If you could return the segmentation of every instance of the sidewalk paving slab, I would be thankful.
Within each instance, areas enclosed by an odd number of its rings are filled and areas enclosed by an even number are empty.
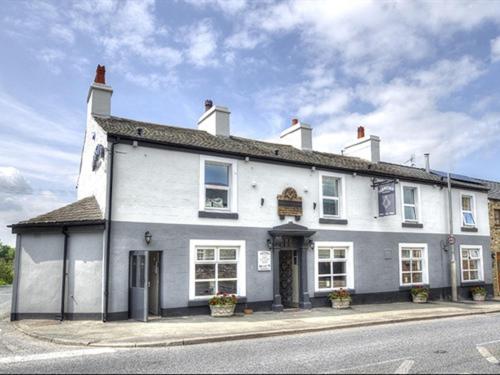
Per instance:
[[[204,343],[285,335],[393,323],[444,318],[500,312],[500,301],[491,301],[480,303],[456,303],[439,301],[425,304],[399,303],[364,305],[356,305],[347,310],[336,310],[329,308],[315,308],[311,310],[290,310],[279,313],[271,312],[257,312],[251,315],[238,314],[228,318],[213,318],[207,315],[179,317],[171,317],[151,320],[147,323],[129,320],[117,322],[82,321],[26,320],[14,322],[14,326],[23,333],[35,338],[59,344],[102,347],[149,347],[190,345]]]

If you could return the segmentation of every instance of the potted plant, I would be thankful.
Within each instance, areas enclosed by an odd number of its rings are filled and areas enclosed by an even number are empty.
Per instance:
[[[426,303],[428,299],[429,294],[429,290],[427,288],[419,286],[418,286],[411,288],[410,292],[412,296],[412,301],[415,303]]]
[[[230,295],[226,293],[217,293],[217,295],[213,296],[209,301],[210,308],[212,317],[225,317],[232,316],[234,313],[235,307],[237,303],[237,297],[232,294]]]
[[[474,301],[485,301],[487,292],[485,288],[480,286],[475,286],[477,287],[472,287],[470,290]]]
[[[349,308],[352,300],[351,296],[348,290],[344,289],[340,289],[338,290],[332,291],[328,296],[332,304],[332,308],[339,309],[345,309]]]

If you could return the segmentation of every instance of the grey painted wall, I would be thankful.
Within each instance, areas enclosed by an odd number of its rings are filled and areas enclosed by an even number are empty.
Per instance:
[[[110,276],[110,312],[119,312],[128,311],[128,272],[129,252],[133,250],[163,250],[162,265],[162,284],[161,307],[166,308],[184,307],[188,305],[189,295],[189,239],[245,240],[247,269],[246,277],[247,301],[252,302],[272,300],[272,272],[257,272],[257,251],[266,249],[269,229],[195,225],[113,222]],[[432,288],[449,286],[449,254],[441,250],[440,242],[446,239],[445,235],[421,233],[386,233],[350,231],[323,230],[318,232],[311,238],[316,241],[349,241],[354,243],[354,276],[356,293],[371,293],[397,291],[399,287],[399,243],[428,243],[429,283]],[[483,246],[483,265],[486,284],[492,282],[491,268],[490,241],[488,236],[472,236],[458,235],[457,240],[457,248],[462,244]],[[308,285],[310,296],[314,296],[314,250],[308,250]],[[151,244],[146,246],[143,234],[149,230],[153,236]],[[459,253],[457,249],[457,266],[460,273]]]
[[[64,243],[64,235],[60,231],[50,231],[26,232],[19,234],[20,252],[15,255],[19,257],[19,269],[16,275],[17,287],[17,307],[13,313],[22,314],[60,314],[62,283],[62,263]],[[102,310],[102,231],[70,229],[69,234],[68,249],[65,312],[75,314],[87,313],[100,314]]]

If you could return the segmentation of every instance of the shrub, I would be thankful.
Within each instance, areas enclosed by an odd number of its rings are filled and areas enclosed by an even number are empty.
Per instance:
[[[0,285],[5,285],[12,284],[14,276],[14,270],[13,272],[15,250],[11,246],[5,245],[0,242]]]
[[[410,292],[413,296],[417,296],[418,295],[423,297],[428,298],[429,294],[429,290],[427,288],[419,286],[418,286],[411,288]]]
[[[328,295],[328,298],[331,300],[342,300],[340,301],[348,300],[350,301],[351,300],[351,296],[349,291],[346,289],[342,289],[341,287],[341,289],[333,291]]]
[[[237,299],[236,295],[232,294],[231,295],[226,293],[217,293],[217,295],[213,296],[209,301],[209,305],[223,305],[225,306],[230,305],[234,305],[237,303]]]
[[[480,286],[475,286],[477,287],[472,287],[470,290],[472,295],[478,294],[480,295],[484,295],[484,297],[487,293],[486,289],[485,288]]]

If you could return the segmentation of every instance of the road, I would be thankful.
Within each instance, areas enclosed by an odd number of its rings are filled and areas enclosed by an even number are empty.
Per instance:
[[[119,349],[60,346],[31,339],[14,330],[6,320],[0,321],[0,373],[104,373],[108,372],[125,373],[137,372],[146,373],[225,373],[390,373],[500,373],[500,314],[474,316],[378,326],[260,339],[167,348]]]

